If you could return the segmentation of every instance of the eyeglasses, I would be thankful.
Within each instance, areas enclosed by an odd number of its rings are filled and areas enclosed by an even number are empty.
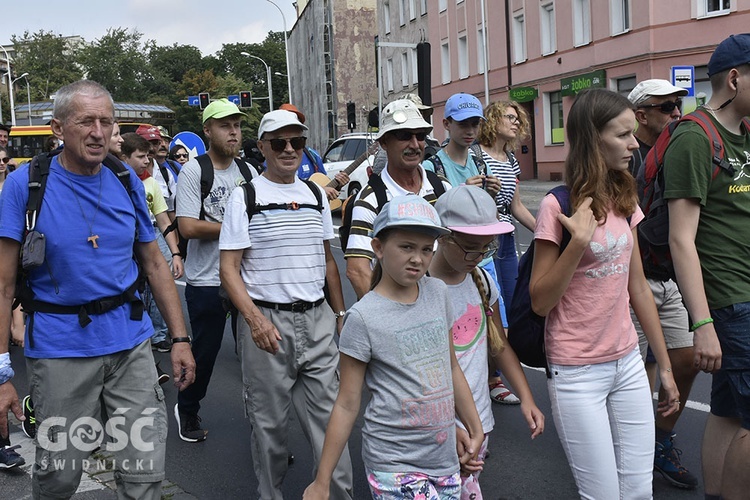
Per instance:
[[[291,137],[293,138],[286,139],[280,138],[268,139],[272,150],[276,152],[282,152],[286,149],[287,143],[291,144],[292,148],[295,150],[300,150],[304,148],[306,144],[306,137]]]
[[[497,251],[497,247],[494,243],[492,244],[484,250],[480,251],[467,251],[456,239],[451,237],[449,241],[453,242],[464,254],[464,260],[469,262],[487,258],[491,257]]]
[[[10,157],[3,157],[5,158],[0,158],[0,163],[4,163],[6,164],[10,162],[12,158]]]
[[[425,141],[427,133],[423,131],[419,132],[415,132],[408,130],[396,130],[391,132],[391,133],[397,140],[402,141],[410,141],[414,136],[420,142]]]
[[[173,157],[178,158],[189,158],[189,157],[188,153],[177,153],[173,155],[175,156]]]
[[[675,101],[666,101],[659,104],[653,104],[639,105],[638,108],[658,108],[659,111],[664,114],[670,114],[677,108],[681,108],[682,104],[682,99],[678,99]]]
[[[503,116],[512,124],[516,124],[520,122],[519,116],[511,114],[507,114]]]

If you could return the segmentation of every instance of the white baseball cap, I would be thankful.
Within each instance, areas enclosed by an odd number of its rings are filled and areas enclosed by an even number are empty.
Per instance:
[[[388,104],[383,111],[381,127],[376,137],[376,140],[381,138],[385,134],[391,131],[404,129],[405,130],[422,130],[426,132],[431,131],[433,127],[429,122],[425,121],[417,105],[412,100],[406,99],[399,99]]]
[[[633,105],[638,106],[642,104],[650,98],[654,96],[667,96],[676,94],[682,96],[687,95],[689,90],[672,85],[669,81],[661,79],[648,79],[637,84],[627,97]]]
[[[263,116],[258,129],[258,138],[261,140],[265,132],[272,132],[288,126],[294,126],[299,127],[304,131],[308,130],[308,127],[302,123],[294,112],[285,110],[275,110],[267,113]]]

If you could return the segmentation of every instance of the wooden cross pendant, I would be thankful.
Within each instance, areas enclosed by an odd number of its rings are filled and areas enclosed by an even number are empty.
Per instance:
[[[94,249],[99,248],[96,240],[100,237],[97,235],[92,235],[87,238],[87,241],[92,243]]]

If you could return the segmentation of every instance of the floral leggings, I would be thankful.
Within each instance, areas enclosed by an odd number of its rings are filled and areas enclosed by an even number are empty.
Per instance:
[[[432,476],[418,472],[402,473],[378,472],[367,469],[367,475],[368,483],[374,500],[398,500],[403,499],[426,500],[459,500],[461,492],[461,480],[459,472],[448,476]]]

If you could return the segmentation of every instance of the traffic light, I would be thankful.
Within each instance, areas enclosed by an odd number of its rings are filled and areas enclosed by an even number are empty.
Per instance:
[[[209,93],[199,93],[199,101],[200,107],[201,109],[205,109],[210,103],[210,97]]]
[[[368,126],[372,128],[376,128],[379,127],[379,114],[378,109],[379,108],[375,107],[369,111],[368,116]]]
[[[430,62],[431,52],[431,45],[427,42],[421,42],[417,44],[417,71],[418,81],[417,85],[418,89],[418,94],[424,105],[428,106],[432,104],[431,95],[431,66]]]
[[[244,108],[248,108],[252,107],[252,96],[250,91],[241,91],[240,94],[240,106]]]
[[[356,128],[356,107],[354,102],[347,102],[347,124],[348,128],[352,131]]]

